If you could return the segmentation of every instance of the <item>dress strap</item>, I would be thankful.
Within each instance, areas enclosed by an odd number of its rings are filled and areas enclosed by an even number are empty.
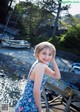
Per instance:
[[[32,66],[29,72],[28,77],[29,78],[31,74],[31,73],[35,66],[38,62],[38,59]]]

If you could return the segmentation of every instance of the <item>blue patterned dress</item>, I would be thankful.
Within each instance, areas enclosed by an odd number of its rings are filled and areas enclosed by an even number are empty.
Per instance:
[[[38,110],[36,106],[34,97],[33,92],[34,85],[34,81],[29,78],[32,70],[34,67],[38,62],[39,61],[36,61],[31,68],[28,76],[27,83],[25,87],[25,88],[24,92],[22,96],[17,103],[15,108],[15,112],[38,112]],[[42,92],[43,88],[43,87],[47,78],[46,79],[46,75],[44,75],[42,81],[41,88],[40,89]]]

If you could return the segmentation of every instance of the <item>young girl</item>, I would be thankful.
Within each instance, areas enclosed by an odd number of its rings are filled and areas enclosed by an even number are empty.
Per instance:
[[[56,50],[55,48],[51,43],[47,42],[41,42],[40,44],[36,45],[34,53],[37,59],[37,60],[32,66],[29,73],[28,77],[27,81],[28,80],[26,85],[25,88],[24,92],[22,96],[18,102],[16,106],[15,112],[42,112],[41,103],[41,93],[46,80],[46,75],[51,76],[51,77],[56,79],[60,79],[60,72],[57,65],[55,60]],[[51,61],[54,68],[54,71],[49,68],[48,65],[49,61],[50,63]]]

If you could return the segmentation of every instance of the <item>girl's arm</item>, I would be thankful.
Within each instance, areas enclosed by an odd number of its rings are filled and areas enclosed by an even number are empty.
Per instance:
[[[46,65],[45,73],[50,76],[56,79],[60,79],[61,77],[61,75],[59,69],[55,60],[56,51],[55,50],[54,56],[51,61],[52,63],[52,65],[54,69],[54,71],[52,70],[47,66]]]
[[[41,112],[42,111],[41,104],[41,94],[40,89],[42,80],[44,73],[45,69],[44,64],[40,63],[38,63],[35,67],[35,75],[34,88],[33,90],[34,94],[35,102],[38,109],[38,112]]]
[[[56,59],[52,59],[52,64],[54,68],[54,78],[59,79],[61,78],[61,75],[59,69],[55,60]]]

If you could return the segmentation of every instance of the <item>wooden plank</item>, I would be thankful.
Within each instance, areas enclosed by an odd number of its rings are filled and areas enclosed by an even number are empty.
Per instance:
[[[80,97],[80,91],[74,89],[67,85],[63,83],[63,81],[50,78],[49,76],[46,82],[45,87],[58,93],[58,94],[62,94],[60,95],[67,97],[74,95],[72,94],[79,95]]]

